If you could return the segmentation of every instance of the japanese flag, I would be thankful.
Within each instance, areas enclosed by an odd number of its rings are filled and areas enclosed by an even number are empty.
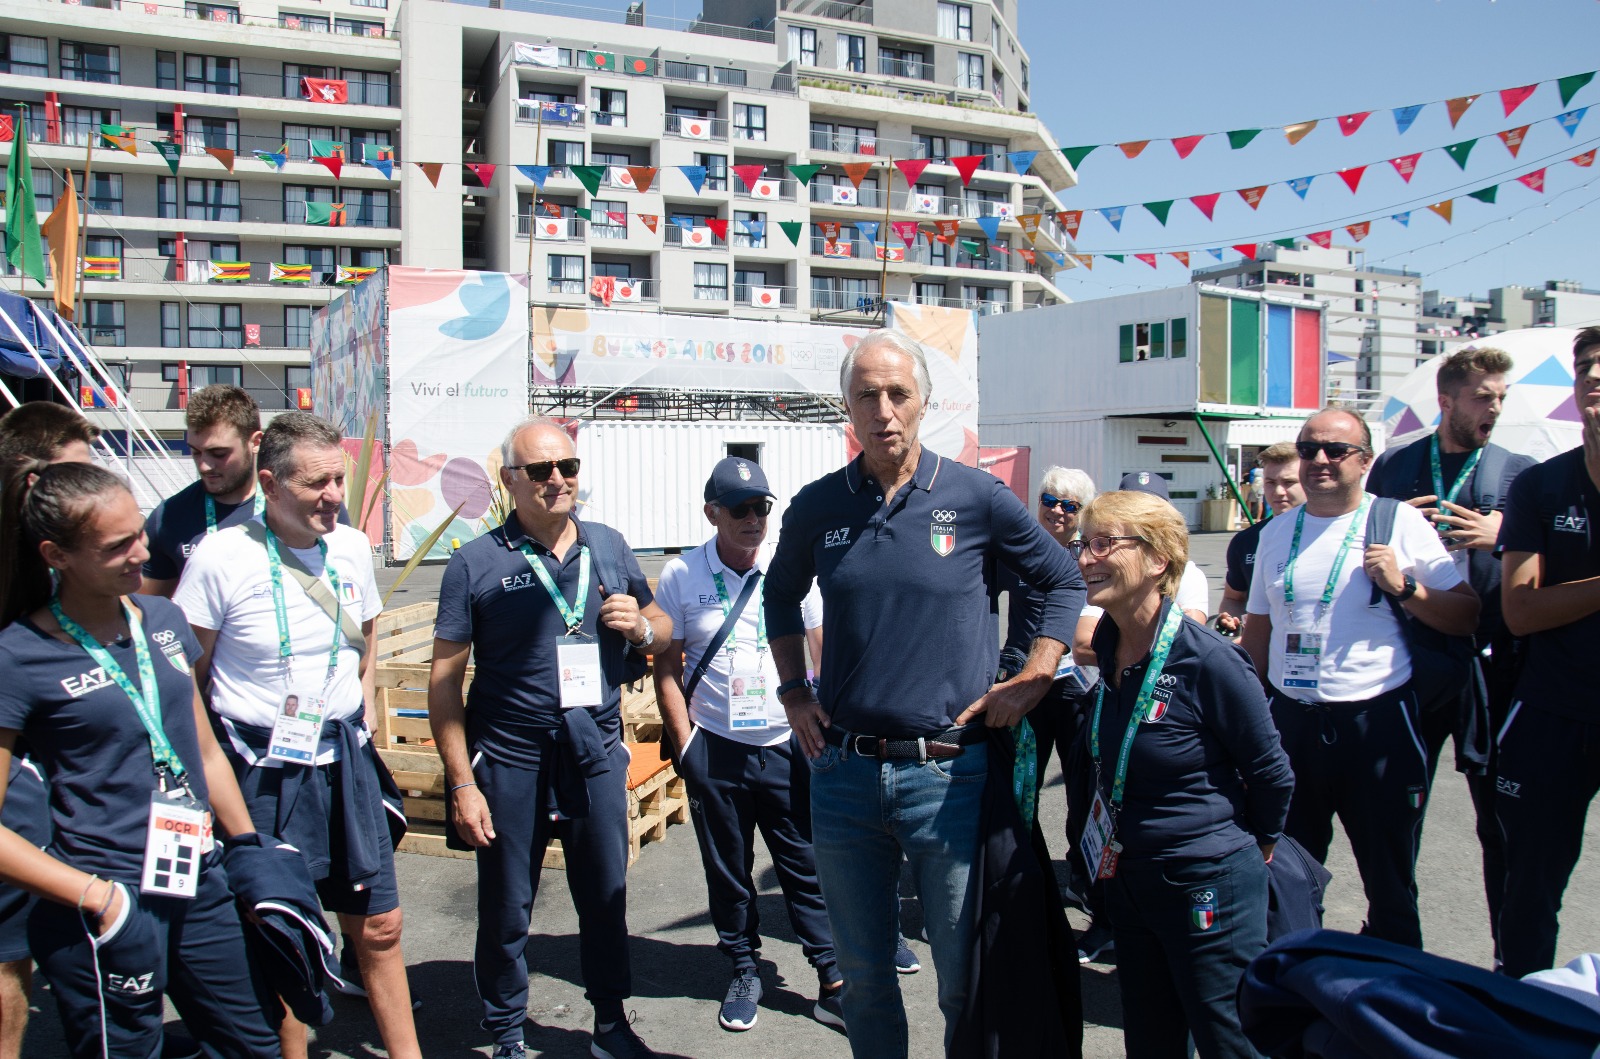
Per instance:
[[[690,138],[705,140],[710,139],[711,123],[709,119],[693,117],[681,117],[679,123],[679,130],[681,135]]]
[[[688,246],[707,247],[713,245],[713,233],[709,227],[694,227],[683,233],[682,239],[683,245]]]
[[[554,219],[550,218],[535,218],[535,235],[536,239],[555,240],[564,240],[569,238],[569,222],[567,218]]]
[[[609,170],[609,183],[611,187],[629,190],[636,190],[636,183],[626,167],[612,166]]]
[[[779,288],[765,287],[750,287],[750,303],[752,307],[761,308],[777,308],[781,306],[781,292]]]
[[[616,301],[638,302],[640,298],[640,290],[638,281],[617,279],[612,298]]]
[[[750,188],[750,196],[758,199],[775,200],[779,197],[779,188],[776,181],[762,179],[756,181]]]

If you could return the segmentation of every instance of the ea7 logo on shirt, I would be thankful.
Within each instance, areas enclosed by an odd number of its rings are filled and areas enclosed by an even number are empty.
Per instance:
[[[1496,785],[1497,793],[1502,796],[1514,798],[1520,798],[1520,782],[1514,782],[1502,776],[1496,778]]]
[[[91,670],[76,677],[69,677],[62,680],[61,684],[66,693],[75,698],[80,698],[90,693],[113,685],[113,681],[107,676],[103,668],[96,667]]]
[[[1583,534],[1587,532],[1587,520],[1586,516],[1566,514],[1554,516],[1553,525],[1553,531]]]
[[[510,592],[530,587],[533,583],[534,575],[530,572],[513,575],[500,579],[503,591]]]
[[[824,548],[830,548],[849,545],[850,527],[844,527],[837,529],[826,531],[824,539]]]
[[[137,975],[123,975],[107,972],[106,977],[108,992],[124,996],[148,995],[152,990],[154,972]]]

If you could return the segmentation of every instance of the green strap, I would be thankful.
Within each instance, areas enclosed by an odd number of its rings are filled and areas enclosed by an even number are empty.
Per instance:
[[[1013,728],[1015,743],[1015,757],[1013,769],[1013,794],[1024,824],[1024,830],[1031,832],[1036,813],[1038,789],[1037,784],[1038,761],[1037,756],[1037,738],[1029,722],[1025,716]]]
[[[579,579],[574,604],[568,604],[543,563],[528,543],[524,542],[519,549],[531,567],[559,612],[567,627],[568,634],[576,633],[582,626],[588,597],[591,572],[591,557],[587,545],[580,544]]]
[[[48,604],[59,626],[78,643],[129,698],[148,735],[152,754],[158,771],[165,770],[179,780],[185,775],[185,768],[166,736],[159,713],[160,693],[150,651],[137,610],[124,599],[123,608],[136,654],[141,690],[135,687],[125,672],[107,650],[61,608],[58,597],[53,596]]]
[[[1430,436],[1430,457],[1433,489],[1435,496],[1450,503],[1455,503],[1476,467],[1484,450],[1481,448],[1473,449],[1447,493],[1444,485],[1441,462],[1441,452],[1438,432]]]
[[[1317,616],[1319,621],[1333,599],[1337,584],[1351,546],[1354,542],[1359,530],[1364,529],[1372,497],[1365,493],[1358,510],[1354,513],[1340,549],[1334,559],[1323,591],[1319,601]],[[1304,504],[1299,509],[1284,574],[1284,600],[1286,606],[1292,606],[1295,601],[1294,575],[1306,514]]]
[[[1155,641],[1149,664],[1127,726],[1118,757],[1113,782],[1111,801],[1113,811],[1122,805],[1127,769],[1134,739],[1139,724],[1147,717],[1154,703],[1154,690],[1163,670],[1176,634],[1183,620],[1183,613],[1175,603],[1170,603],[1167,615]],[[1090,733],[1092,759],[1098,775],[1100,764],[1099,730],[1105,692],[1106,682],[1102,681],[1098,689]]]
[[[282,567],[276,535],[268,525],[265,529],[265,540],[276,620],[279,637],[279,659],[287,663],[293,655],[283,582]],[[342,603],[337,572],[327,558],[328,549],[325,541],[319,537],[316,542],[322,558],[325,574],[335,600],[334,629],[331,644],[326,682],[330,684],[337,669],[341,640]]]
[[[207,493],[204,498],[206,522],[206,534],[209,536],[217,531],[216,506],[213,497]],[[253,513],[254,517],[260,517],[265,509],[264,495],[258,487],[254,496]]]
[[[721,572],[712,571],[712,575],[724,619],[731,613],[733,603]],[[768,647],[764,607],[758,607],[756,642],[757,653],[766,651]],[[736,626],[729,629],[724,645],[731,656],[736,640]],[[764,574],[758,571],[752,571],[758,579],[756,593],[760,593]]]

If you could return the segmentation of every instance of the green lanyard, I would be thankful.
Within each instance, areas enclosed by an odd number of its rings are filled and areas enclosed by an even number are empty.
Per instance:
[[[265,527],[265,545],[268,557],[270,578],[279,639],[279,659],[287,663],[293,655],[283,584],[282,570],[277,537],[269,527]],[[336,608],[325,688],[331,682],[337,669],[341,640],[342,601],[337,571],[327,560],[327,543],[319,537],[316,542],[322,558],[325,574],[332,590]]]
[[[1326,608],[1331,604],[1346,558],[1359,530],[1365,527],[1365,517],[1371,502],[1371,495],[1364,495],[1359,508],[1353,515],[1342,544],[1334,559],[1318,606],[1317,617],[1319,621]],[[1299,509],[1284,575],[1284,600],[1287,607],[1295,603],[1294,574],[1306,513],[1303,504]]]
[[[87,633],[85,629],[62,611],[58,597],[52,597],[49,604],[52,613],[59,625],[78,643],[129,698],[147,733],[158,772],[165,770],[176,779],[182,779],[186,770],[165,734],[159,714],[160,694],[150,651],[137,611],[124,600],[123,607],[134,647],[143,693],[134,686],[125,672],[105,648]]]
[[[206,534],[209,536],[217,531],[216,505],[212,496],[208,494],[204,497],[206,521]],[[252,514],[259,518],[265,509],[264,495],[258,488],[255,494]]]
[[[728,616],[732,609],[732,601],[721,572],[712,571],[712,575],[724,619]],[[764,608],[758,604],[757,617],[756,649],[758,653],[768,650],[768,639],[766,629]],[[730,655],[733,653],[736,637],[736,629],[730,629],[725,641],[725,646]],[[758,571],[751,571],[760,579],[764,579],[764,574]],[[758,595],[761,590],[761,583],[759,579],[756,591]]]
[[[1183,612],[1175,603],[1171,603],[1165,620],[1157,635],[1148,666],[1126,730],[1117,761],[1113,782],[1111,802],[1114,811],[1122,804],[1128,764],[1135,735],[1139,724],[1146,718],[1154,704],[1154,690],[1163,670],[1176,634],[1183,620]],[[1098,689],[1090,733],[1092,759],[1098,774],[1100,763],[1099,730],[1106,684],[1103,680]]]
[[[1031,832],[1037,805],[1037,739],[1030,723],[1024,716],[1013,729],[1015,744],[1015,757],[1013,769],[1013,795],[1023,820],[1025,830]]]
[[[580,545],[579,578],[574,604],[568,604],[540,558],[534,553],[531,545],[524,542],[519,549],[532,568],[566,624],[568,636],[578,632],[583,623],[589,589],[591,570],[591,559],[587,545]]]
[[[1476,467],[1483,452],[1482,448],[1474,449],[1465,462],[1452,486],[1447,493],[1444,486],[1442,473],[1440,445],[1437,432],[1430,437],[1430,454],[1433,489],[1435,496],[1444,501],[1455,503],[1466,483]]]

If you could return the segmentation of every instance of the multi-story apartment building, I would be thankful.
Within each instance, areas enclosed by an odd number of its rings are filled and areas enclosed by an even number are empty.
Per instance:
[[[1535,327],[1585,327],[1600,324],[1600,291],[1587,290],[1574,280],[1549,280],[1539,287],[1509,286],[1490,289],[1486,298],[1450,296],[1437,291],[1424,291],[1424,354],[1447,353],[1474,339],[1506,331]]]
[[[399,142],[401,50],[385,0],[309,0],[299,3],[96,0],[9,0],[0,11],[0,100],[18,133],[24,120],[14,104],[24,103],[36,204],[42,219],[63,193],[67,169],[89,201],[85,257],[102,259],[85,283],[78,323],[100,357],[123,377],[130,401],[164,434],[181,434],[180,391],[222,380],[245,386],[269,409],[289,408],[306,379],[311,312],[332,297],[338,266],[382,266],[401,242],[396,182],[362,161]],[[313,102],[304,95],[305,77],[342,80],[348,87],[344,104]],[[338,176],[311,159],[312,140],[340,142],[349,163]],[[345,204],[345,227],[308,224],[308,204]],[[270,283],[273,262],[311,265],[306,283]],[[106,146],[102,125],[121,126],[134,137],[137,155]],[[247,279],[214,281],[210,261],[248,263]],[[158,141],[180,145],[175,173],[154,146]],[[255,151],[287,155],[281,167],[256,160]],[[96,413],[109,428],[122,426],[116,413]],[[234,152],[230,168],[207,148]],[[88,145],[96,145],[85,189]]]

